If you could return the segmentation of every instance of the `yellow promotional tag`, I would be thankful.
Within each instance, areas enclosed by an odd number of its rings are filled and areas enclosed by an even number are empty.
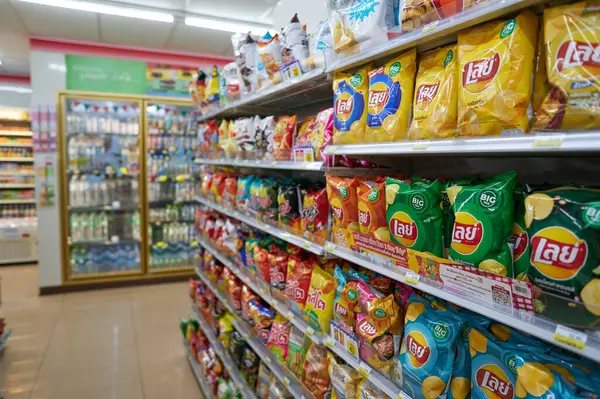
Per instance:
[[[368,378],[371,370],[371,368],[367,365],[361,362],[361,363],[358,368],[359,375],[360,373],[364,378]]]
[[[308,248],[306,249],[310,248],[310,243],[308,242],[304,242],[303,244],[304,248]]]
[[[310,336],[308,337],[313,337],[314,333],[314,329],[310,327],[307,327],[306,331],[306,335]]]
[[[285,387],[289,387],[290,383],[290,380],[286,377],[284,377],[283,382],[285,386]]]
[[[328,336],[325,340],[325,345],[333,349],[335,346],[335,341],[329,337]]]
[[[553,338],[556,342],[568,345],[577,349],[582,350],[585,348],[587,341],[588,337],[586,333],[577,330],[561,325],[557,325]]]
[[[121,167],[119,170],[121,175],[128,175],[128,169],[124,167]]]
[[[439,25],[439,20],[437,20],[424,26],[421,32],[423,34],[424,34],[433,30]]]
[[[358,348],[355,342],[351,340],[348,340],[346,344],[346,348],[349,354],[356,358],[358,357]]]
[[[411,270],[406,270],[403,282],[410,285],[416,285],[418,284],[420,279],[420,275],[417,274]]]
[[[335,249],[335,245],[333,243],[329,242],[327,242],[324,248],[327,252],[333,253]]]
[[[177,176],[176,177],[176,182],[184,182],[186,180],[186,176],[184,175],[179,175]]]

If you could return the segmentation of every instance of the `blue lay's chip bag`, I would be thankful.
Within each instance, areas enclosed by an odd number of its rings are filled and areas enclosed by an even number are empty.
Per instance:
[[[369,78],[368,111],[366,137],[366,142],[381,142],[400,141],[406,139],[413,96],[416,67],[416,49],[413,48],[389,61],[384,65],[369,72]]]
[[[334,98],[334,127],[333,144],[358,144],[364,142],[367,116],[367,105],[366,100],[368,93],[368,88],[369,84],[367,72],[370,66],[365,66],[354,74],[350,74],[341,72],[336,73],[333,84]]]
[[[411,295],[410,302],[406,312],[405,321],[404,337],[396,365],[394,379],[399,382],[404,392],[415,399],[432,399],[445,396],[456,358],[457,344],[463,323],[453,312],[433,308],[431,304],[415,295]]]

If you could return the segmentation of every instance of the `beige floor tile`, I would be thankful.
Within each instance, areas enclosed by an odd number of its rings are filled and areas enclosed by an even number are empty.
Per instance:
[[[147,399],[180,398],[193,399],[202,398],[200,389],[193,373],[191,370],[186,357],[184,355],[179,358],[154,364],[142,364],[142,375],[145,397]]]

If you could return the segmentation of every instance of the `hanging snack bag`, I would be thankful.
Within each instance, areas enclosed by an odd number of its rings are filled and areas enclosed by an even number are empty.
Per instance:
[[[449,255],[451,259],[460,262],[476,267],[482,270],[504,276],[512,276],[512,261],[511,250],[508,241],[511,236],[513,221],[514,193],[516,182],[516,173],[512,171],[494,177],[481,183],[468,186],[452,186],[447,189],[449,199],[455,218],[450,246]]]
[[[450,45],[421,54],[419,63],[413,107],[413,119],[408,134],[408,140],[414,140],[444,138],[455,137],[457,132],[457,87],[458,82],[456,45]]]
[[[365,66],[356,73],[352,74],[337,72],[336,71],[333,84],[334,98],[334,127],[333,144],[356,144],[365,142],[365,134],[367,115],[367,101],[369,89],[368,71],[371,67]]]
[[[390,241],[389,231],[387,227],[386,214],[385,189],[385,178],[381,177],[372,180],[363,180],[358,182],[357,192],[358,198],[358,219],[360,232],[374,237],[381,240],[388,242]]]
[[[595,129],[600,128],[600,61],[598,54],[598,43],[600,43],[600,2],[596,1],[580,1],[576,3],[544,9],[544,40],[546,57],[547,77],[551,87],[538,111],[534,129]]]
[[[286,363],[291,372],[299,378],[301,378],[302,372],[302,368],[304,363],[306,352],[306,348],[310,341],[309,337],[305,336],[303,332],[296,327],[292,325],[290,329],[289,337],[288,352]]]
[[[343,363],[336,360],[335,357],[331,357],[329,367],[329,374],[333,390],[332,397],[335,396],[340,399],[355,399],[359,381],[362,379],[355,369]]]
[[[282,47],[277,34],[271,38],[263,38],[258,41],[258,53],[266,71],[271,84],[275,84],[280,83],[282,79],[280,70],[282,65]]]
[[[275,356],[275,357],[280,363],[284,363],[286,361],[288,354],[288,345],[290,332],[291,322],[278,312],[271,327],[270,333],[267,346]]]
[[[330,397],[330,379],[328,370],[330,360],[332,355],[328,351],[327,347],[318,345],[313,342],[311,342],[307,352],[302,370],[302,375],[301,380],[305,387],[313,394],[316,399],[325,399]]]
[[[530,263],[527,274],[531,283],[542,289],[542,293],[535,299],[536,311],[561,323],[581,327],[591,327],[597,325],[600,320],[600,283],[597,267],[600,256],[600,191],[596,190],[567,187],[561,187],[556,189],[535,192],[525,198],[525,221],[530,241]]]
[[[303,193],[302,222],[302,230],[315,236],[319,239],[326,239],[328,233],[329,221],[329,206],[326,188],[318,189],[310,188]]]
[[[273,157],[277,160],[291,160],[291,153],[293,146],[293,141],[296,130],[296,115],[292,116],[281,116],[277,122],[273,138]]]
[[[305,28],[299,21],[297,14],[295,14],[290,23],[286,25],[282,31],[283,36],[282,65],[282,74],[285,81],[300,76],[304,73],[308,72],[309,68],[308,63],[309,54],[308,39]]]
[[[302,259],[296,256],[289,256],[287,268],[286,294],[291,302],[290,306],[292,310],[299,314],[303,314],[310,286],[311,278],[314,265],[311,261]]]
[[[461,320],[448,311],[434,309],[428,302],[415,295],[411,295],[410,303],[406,311],[404,333],[401,350],[396,363],[395,378],[401,385],[403,391],[413,398],[431,399],[445,396],[450,380],[456,356],[457,345],[463,324]]]
[[[318,266],[315,266],[312,273],[310,286],[304,311],[304,317],[308,323],[315,331],[329,334],[330,322],[333,316],[333,308],[335,296],[336,285],[335,280],[332,275],[326,272]]]
[[[460,136],[519,135],[525,133],[528,127],[528,108],[530,104],[532,74],[536,40],[538,32],[538,18],[529,10],[524,10],[517,17],[502,21],[494,21],[459,32],[458,39],[458,58],[461,83],[459,88],[458,103],[458,128]]]
[[[327,185],[327,194],[333,217],[333,224],[341,228],[348,229],[355,232],[359,231],[358,214],[358,201],[356,188],[359,181],[355,178],[348,178],[326,175]]]
[[[332,33],[334,50],[336,56],[347,56],[358,53],[388,40],[385,28],[386,1],[367,1],[353,0],[351,1],[326,1],[329,18],[328,18]]]
[[[250,311],[254,324],[254,328],[257,335],[261,341],[265,344],[267,344],[269,338],[271,327],[275,318],[276,314],[273,310],[267,307],[261,305],[257,302],[251,300],[249,304]]]
[[[416,48],[408,51],[389,61],[383,66],[374,69],[369,72],[368,112],[366,133],[365,138],[366,142],[381,142],[400,141],[405,139],[410,117],[410,110],[412,102],[416,69]]]
[[[277,199],[278,209],[278,216],[279,224],[290,228],[294,230],[301,230],[301,192],[299,186],[292,181],[286,181],[279,186]]]
[[[411,183],[388,177],[385,184],[386,188],[386,199],[387,203],[386,216],[391,242],[416,251],[429,252],[438,257],[442,256],[442,233],[441,184],[437,179],[433,182],[415,182]]]

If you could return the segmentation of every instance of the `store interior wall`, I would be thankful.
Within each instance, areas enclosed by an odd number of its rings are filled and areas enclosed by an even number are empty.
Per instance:
[[[29,109],[31,102],[31,93],[19,93],[14,91],[8,90],[0,90],[0,107]],[[15,84],[13,83],[7,84],[0,82],[0,86],[9,86],[28,87],[28,85]]]
[[[325,21],[327,18],[327,14],[324,0],[303,0],[299,2],[296,0],[281,0],[274,9],[273,14],[273,25],[275,30],[279,31],[286,25],[287,25],[295,13],[298,13],[298,17],[301,23],[307,24],[307,32],[311,32],[318,26],[321,21]]]

